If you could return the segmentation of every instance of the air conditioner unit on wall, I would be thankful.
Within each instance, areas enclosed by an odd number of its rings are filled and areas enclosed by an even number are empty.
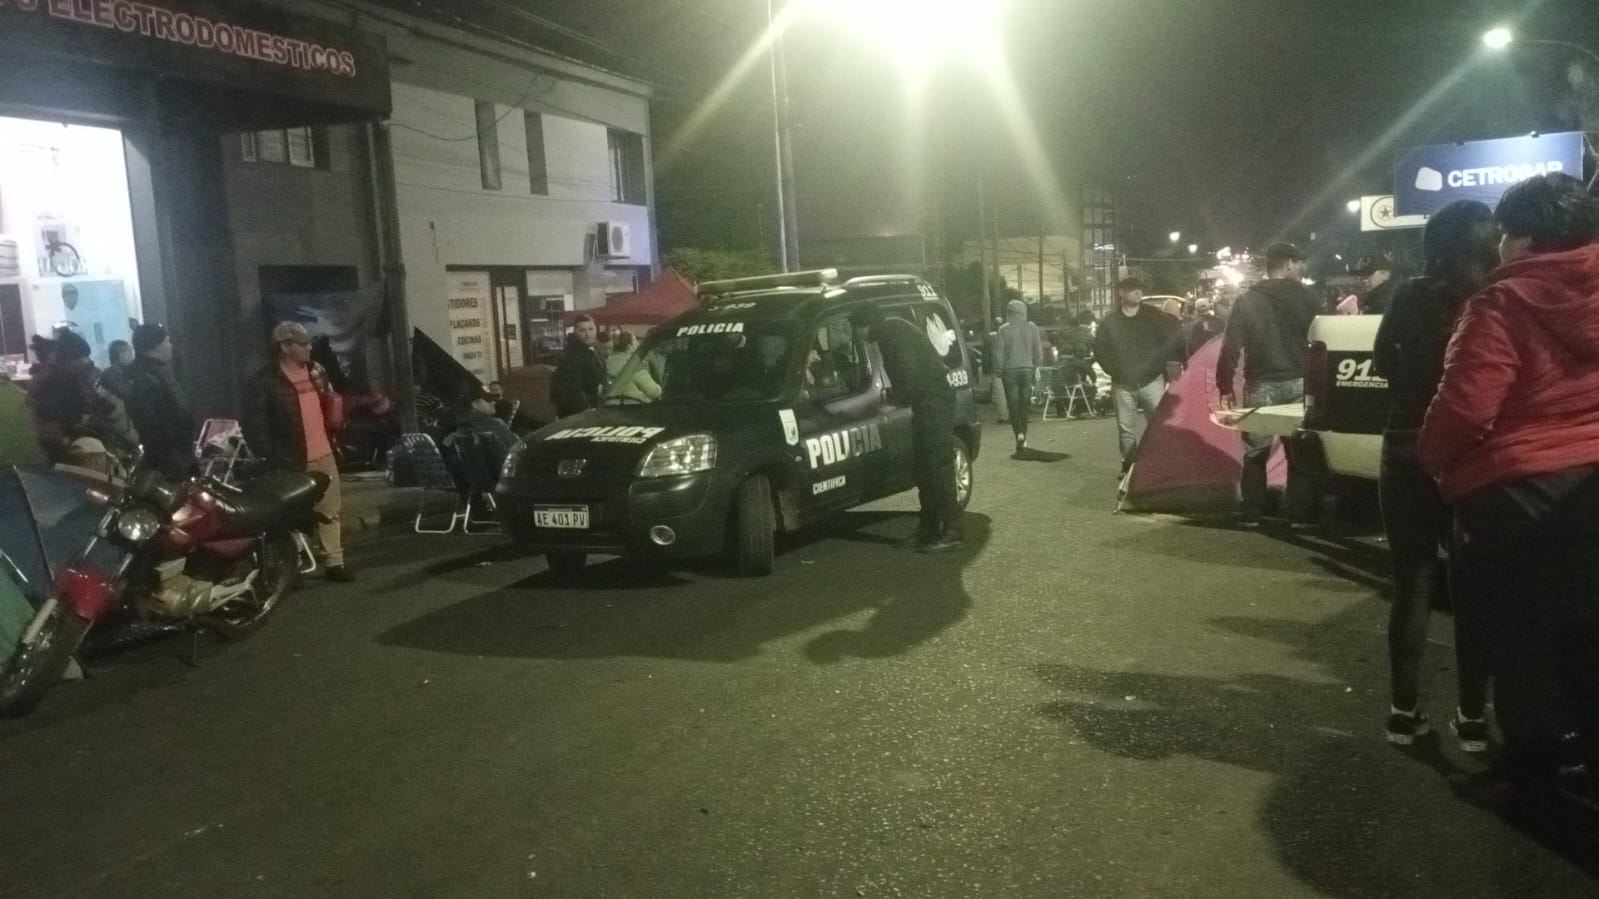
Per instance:
[[[603,258],[623,258],[632,256],[632,249],[629,224],[610,222],[602,222],[598,224],[596,235],[596,256]]]

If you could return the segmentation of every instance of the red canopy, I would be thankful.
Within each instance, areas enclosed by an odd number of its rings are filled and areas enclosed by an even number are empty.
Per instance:
[[[582,314],[590,315],[601,327],[624,325],[656,325],[697,306],[697,294],[694,284],[674,269],[666,267],[658,278],[642,290],[616,300],[601,308],[580,310]]]

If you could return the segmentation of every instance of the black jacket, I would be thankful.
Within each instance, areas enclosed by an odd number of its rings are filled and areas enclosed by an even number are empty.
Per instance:
[[[246,443],[255,455],[273,467],[300,470],[311,460],[306,459],[304,429],[297,391],[278,361],[274,360],[261,369],[245,383],[240,423]],[[313,363],[310,368],[311,383],[321,400],[330,395],[331,391],[326,374],[322,367]],[[336,448],[337,444],[330,431],[329,445]]]
[[[913,407],[923,402],[938,401],[953,402],[953,391],[948,382],[948,368],[926,333],[915,325],[901,318],[888,318],[872,327],[870,338],[877,342],[894,401],[903,406]]]
[[[573,335],[568,337],[562,357],[552,377],[551,398],[559,416],[563,418],[599,406],[606,376],[604,366],[595,350]]]
[[[1362,314],[1371,314],[1380,315],[1385,314],[1397,293],[1400,282],[1397,278],[1392,277],[1369,292],[1361,299],[1359,304]]]
[[[1099,325],[1094,342],[1094,358],[1110,377],[1114,385],[1136,389],[1148,384],[1164,374],[1168,362],[1181,362],[1184,358],[1184,344],[1181,323],[1175,318],[1149,305],[1142,305],[1134,316],[1125,316],[1118,307],[1106,313]]]
[[[1238,302],[1228,323],[1216,373],[1218,388],[1222,394],[1232,395],[1240,352],[1244,357],[1245,383],[1299,379],[1303,377],[1306,341],[1311,324],[1320,311],[1321,304],[1309,288],[1295,280],[1278,278],[1261,281],[1250,288]]]
[[[143,444],[146,459],[168,477],[184,476],[193,468],[195,460],[193,443],[197,436],[195,419],[182,390],[167,364],[148,356],[139,356],[128,367],[125,387],[127,412]]]
[[[1451,285],[1434,278],[1417,278],[1405,282],[1396,292],[1379,328],[1374,349],[1374,371],[1389,382],[1387,429],[1391,431],[1419,430],[1442,377],[1445,355],[1458,315],[1474,288]]]

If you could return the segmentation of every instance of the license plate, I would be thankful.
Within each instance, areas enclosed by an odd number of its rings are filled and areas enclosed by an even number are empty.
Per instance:
[[[587,529],[589,525],[589,510],[587,506],[536,506],[534,510],[534,523],[536,527],[558,529]]]

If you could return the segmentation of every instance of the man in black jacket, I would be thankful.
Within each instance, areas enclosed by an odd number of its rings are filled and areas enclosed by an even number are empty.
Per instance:
[[[865,339],[878,344],[894,403],[912,409],[912,474],[919,492],[920,520],[914,543],[917,552],[936,552],[956,549],[963,543],[961,512],[956,492],[954,462],[954,435],[955,395],[948,381],[948,369],[925,331],[903,318],[888,318],[880,306],[868,302],[851,313],[852,326],[865,332]]]
[[[173,348],[165,328],[158,324],[145,323],[136,327],[131,338],[136,357],[128,367],[125,383],[127,412],[143,444],[146,462],[170,478],[186,477],[195,466],[196,423],[185,396],[171,369]]]
[[[1321,306],[1314,293],[1301,282],[1305,269],[1303,254],[1293,244],[1277,243],[1267,249],[1267,279],[1252,286],[1239,301],[1229,321],[1217,367],[1217,385],[1223,409],[1238,408],[1235,380],[1240,353],[1244,360],[1244,404],[1250,408],[1299,402],[1304,398],[1304,368],[1306,339],[1311,325]],[[1265,509],[1267,494],[1267,466],[1275,437],[1244,433],[1245,450],[1241,478],[1242,505],[1240,515],[1245,524],[1257,524]],[[1292,521],[1307,521],[1314,513],[1311,486],[1285,441],[1288,458],[1288,513]]]
[[[273,467],[326,475],[332,483],[315,509],[326,577],[335,582],[349,582],[355,580],[345,565],[341,529],[341,486],[333,437],[340,423],[334,420],[343,408],[323,368],[312,361],[312,339],[307,329],[298,322],[284,321],[271,332],[276,356],[246,382],[240,425],[247,443],[255,454]]]
[[[574,321],[572,334],[568,336],[563,354],[552,377],[551,388],[552,401],[559,416],[564,418],[599,406],[601,394],[605,386],[605,368],[595,348],[598,338],[597,325],[590,316],[580,315]]]
[[[1181,323],[1175,318],[1143,302],[1143,284],[1134,278],[1127,278],[1117,283],[1118,309],[1106,314],[1100,324],[1094,340],[1094,358],[1110,377],[1117,421],[1123,475],[1130,468],[1138,440],[1164,394],[1166,369],[1169,362],[1182,363],[1184,346]]]
[[[1383,315],[1389,306],[1400,282],[1395,276],[1392,260],[1385,254],[1375,254],[1361,260],[1354,271],[1361,280],[1365,290],[1359,304],[1361,314],[1376,315]]]

